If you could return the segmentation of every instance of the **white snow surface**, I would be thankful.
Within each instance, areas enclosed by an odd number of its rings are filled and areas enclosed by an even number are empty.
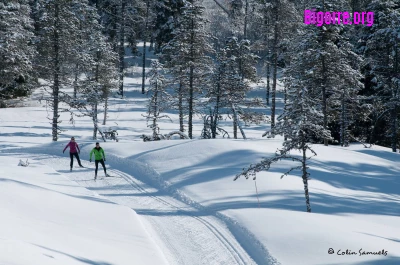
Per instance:
[[[293,162],[280,162],[274,165],[269,172],[258,172],[256,180],[240,178],[233,182],[234,176],[247,166],[273,154],[281,145],[283,139],[265,139],[261,137],[268,125],[244,127],[248,139],[181,140],[177,139],[144,143],[139,136],[151,133],[143,117],[147,96],[140,93],[140,68],[135,67],[126,79],[125,98],[111,98],[108,126],[118,130],[119,142],[109,141],[100,143],[105,150],[107,171],[112,177],[105,177],[100,165],[98,181],[94,181],[94,165],[87,160],[95,141],[91,139],[93,125],[88,118],[76,118],[75,124],[68,123],[70,116],[63,112],[60,118],[64,131],[57,142],[52,142],[51,127],[39,90],[20,108],[0,109],[0,161],[1,165],[0,206],[0,265],[70,265],[175,264],[179,265],[242,264],[302,264],[307,265],[360,264],[375,265],[400,264],[400,229],[399,154],[382,147],[364,148],[361,144],[348,147],[313,145],[318,155],[311,160],[309,188],[312,213],[306,213],[304,189],[300,173],[295,171],[281,179],[281,175],[288,170]],[[61,152],[71,136],[75,137],[81,148],[80,157],[85,168],[79,168],[75,159],[73,171],[69,172],[69,154]],[[164,134],[178,129],[177,113],[169,113],[174,122],[159,122]],[[202,127],[202,118],[195,119],[194,136],[199,137]],[[232,131],[230,120],[223,123],[225,130]],[[18,166],[19,160],[30,162],[27,167]],[[255,88],[254,95],[263,95],[263,90]]]

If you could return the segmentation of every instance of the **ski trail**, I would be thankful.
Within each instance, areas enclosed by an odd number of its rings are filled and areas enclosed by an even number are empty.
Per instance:
[[[225,264],[229,265],[260,264],[279,264],[248,232],[236,227],[236,223],[219,213],[216,213],[198,205],[194,202],[190,203],[190,198],[184,198],[179,194],[173,194],[155,182],[146,179],[146,174],[152,174],[151,169],[141,168],[130,161],[125,161],[108,155],[107,163],[111,163],[124,171],[113,169],[108,166],[107,171],[112,177],[104,177],[104,173],[100,165],[97,181],[94,181],[94,171],[93,164],[89,164],[85,161],[82,162],[86,168],[75,168],[69,173],[69,158],[41,154],[36,151],[36,155],[29,154],[29,158],[37,160],[53,169],[98,195],[106,198],[115,203],[126,206],[136,211],[148,231],[162,251],[170,264],[213,265]],[[240,245],[235,237],[245,238],[248,247]],[[135,177],[142,174],[141,179]]]
[[[235,264],[248,264],[246,258],[242,257],[241,253],[236,250],[238,246],[229,242],[230,237],[228,239],[226,233],[220,232],[227,228],[224,225],[222,228],[219,219],[216,225],[215,222],[217,220],[213,220],[210,218],[201,217],[195,216],[191,216],[193,218],[204,225],[204,227],[210,231],[222,244],[226,249],[235,259],[237,263]],[[159,202],[165,206],[170,208],[175,209],[175,211],[189,216],[192,214],[195,214],[195,210],[191,207],[187,207],[187,209],[183,209],[178,207],[167,200],[160,199],[159,197],[148,195],[155,200]],[[145,194],[149,193],[145,190],[132,179],[121,172],[116,175],[122,176],[126,182],[132,185],[132,188],[136,188],[136,189]],[[107,184],[112,185],[111,182]]]
[[[174,256],[178,256],[181,264],[222,264],[254,264],[238,244],[234,245],[228,241],[233,239],[231,234],[230,236],[225,225],[214,217],[210,216],[196,216],[202,214],[196,209],[167,196],[153,196],[154,189],[148,188],[143,188],[144,184],[133,179],[128,175],[120,171],[113,170],[114,175],[121,177],[118,181],[110,178],[100,179],[109,187],[115,187],[110,191],[123,195],[136,190],[140,197],[148,197],[141,202],[141,206],[151,207],[151,209],[135,209],[138,214],[146,217],[156,227],[164,242],[168,242],[171,250]],[[139,204],[137,199],[132,196],[119,196],[117,200],[115,194],[111,198],[113,202],[130,206]],[[192,257],[181,257],[179,253],[184,246],[189,249]],[[121,188],[122,183],[131,187],[129,188]],[[110,198],[111,194],[102,193],[102,195]],[[169,219],[166,223],[165,216]],[[180,238],[178,243],[176,238]],[[175,259],[172,263],[176,263]]]

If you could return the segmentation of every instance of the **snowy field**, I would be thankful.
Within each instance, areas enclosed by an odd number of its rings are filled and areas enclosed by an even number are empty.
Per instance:
[[[91,140],[92,126],[88,118],[77,118],[72,125],[66,112],[61,116],[63,132],[58,142],[52,142],[50,120],[38,89],[22,108],[0,109],[0,161],[1,165],[0,206],[0,265],[69,265],[80,264],[103,265],[142,264],[204,265],[217,264],[258,264],[309,265],[358,264],[377,265],[400,264],[400,193],[399,188],[400,156],[386,148],[375,146],[369,149],[357,144],[348,148],[314,145],[318,156],[311,160],[309,188],[312,213],[306,212],[303,184],[298,171],[281,179],[280,175],[288,170],[289,162],[276,163],[269,172],[258,173],[256,181],[240,178],[233,182],[234,176],[246,166],[274,153],[281,144],[281,139],[265,139],[260,136],[269,127],[265,125],[245,127],[245,131],[249,139],[179,140],[144,142],[139,138],[143,133],[150,134],[144,117],[146,96],[140,93],[140,68],[135,68],[126,80],[126,99],[112,98],[107,126],[118,130],[120,142],[109,141],[101,144],[106,153],[109,177],[105,178],[100,167],[100,179],[94,181],[94,165],[87,160],[95,141]],[[73,135],[81,148],[81,158],[86,168],[75,168],[69,172],[69,155],[61,152]],[[160,122],[164,133],[178,129],[177,114],[171,113],[171,117],[175,122]],[[199,137],[202,127],[202,119],[197,117],[193,135]],[[28,167],[18,166],[20,159],[30,163]],[[231,132],[231,121],[224,122],[224,128]],[[253,93],[263,97],[263,90],[257,90]]]

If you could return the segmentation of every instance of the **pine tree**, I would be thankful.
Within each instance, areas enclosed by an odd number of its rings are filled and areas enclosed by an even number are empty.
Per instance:
[[[286,139],[283,143],[282,149],[278,150],[274,157],[263,159],[261,162],[251,165],[236,176],[234,180],[238,179],[241,176],[245,176],[247,179],[252,176],[256,179],[256,173],[265,170],[269,170],[272,164],[281,160],[291,160],[301,165],[290,168],[287,172],[283,174],[281,178],[295,170],[301,170],[301,175],[303,182],[305,194],[307,212],[311,212],[311,207],[308,186],[308,182],[310,174],[308,171],[308,160],[311,159],[310,154],[313,156],[317,155],[309,142],[314,138],[330,138],[330,132],[322,127],[323,114],[318,108],[315,100],[309,92],[310,87],[302,81],[287,79],[288,98],[288,103],[282,115],[278,116],[278,122],[271,131],[263,135],[269,135],[273,137],[277,135],[285,135]],[[300,157],[291,154],[292,150],[297,150],[301,152]]]
[[[156,4],[154,0],[147,0],[145,1],[144,12],[142,32],[143,47],[142,60],[142,94],[146,93],[145,92],[145,70],[146,64],[147,46],[147,41],[150,40],[150,46],[151,46],[153,41],[153,37],[151,33],[150,34],[151,30],[155,27],[155,20],[156,20],[155,16],[154,11]],[[151,47],[148,49],[150,50]]]
[[[106,41],[104,37],[96,40],[100,42],[96,44],[88,55],[91,59],[90,63],[83,73],[85,74],[86,78],[82,79],[79,84],[81,95],[76,101],[72,101],[73,105],[79,109],[85,115],[91,117],[93,124],[93,140],[97,139],[98,123],[99,105],[104,102],[104,112],[103,125],[106,124],[108,105],[108,98],[111,91],[112,90],[117,88],[118,80],[117,67],[116,69],[115,64],[118,60],[117,54],[112,51],[111,46]],[[84,102],[84,104],[75,104],[77,101]],[[87,103],[91,108],[87,108]]]
[[[375,119],[375,124],[380,123],[380,126],[374,126],[373,130],[375,133],[379,130],[383,129],[383,135],[378,136],[376,140],[381,140],[382,144],[391,146],[393,152],[397,152],[398,136],[398,117],[400,102],[400,63],[399,65],[400,57],[400,16],[399,1],[372,1],[367,8],[375,13],[374,25],[365,29],[363,37],[365,47],[361,47],[366,57],[367,64],[366,69],[366,76],[369,76],[370,83],[373,90],[372,94],[375,110],[378,114]],[[388,132],[391,137],[386,137]],[[391,139],[386,141],[385,137]]]
[[[156,16],[154,29],[155,29],[154,35],[156,47],[155,49],[157,52],[162,50],[160,49],[170,41],[173,37],[172,32],[177,27],[177,23],[178,17],[182,15],[182,13],[185,1],[181,0],[164,0],[160,1],[155,1],[155,14]]]
[[[310,87],[310,92],[318,102],[324,116],[323,125],[326,130],[331,129],[336,136],[335,128],[339,128],[337,133],[342,135],[342,138],[338,137],[343,143],[345,135],[349,136],[347,127],[355,121],[361,104],[358,94],[363,85],[360,81],[362,77],[360,70],[360,66],[362,63],[362,58],[354,52],[354,47],[349,41],[346,35],[345,28],[343,24],[332,24],[321,27],[317,27],[314,25],[302,25],[299,29],[296,38],[293,42],[293,45],[289,46],[288,59],[289,64],[284,72],[284,76],[290,80],[300,79]],[[328,144],[327,139],[324,139],[324,145]],[[325,4],[329,6],[326,0]],[[333,5],[329,8],[335,8]],[[352,121],[347,119],[351,117]]]
[[[259,15],[260,17],[258,23],[255,23],[252,29],[255,35],[262,37],[260,46],[264,47],[265,53],[262,60],[265,60],[267,84],[266,89],[266,104],[271,106],[271,127],[275,127],[276,111],[276,99],[278,79],[278,71],[279,65],[283,63],[283,58],[287,56],[286,53],[289,43],[293,43],[293,36],[296,36],[296,33],[303,21],[299,14],[303,14],[303,10],[296,10],[295,6],[296,2],[285,0],[261,0],[259,5],[257,6]]]
[[[117,88],[118,82],[118,74],[117,69],[118,57],[118,53],[113,51],[112,46],[102,32],[102,27],[99,23],[99,17],[94,8],[88,8],[82,16],[84,23],[81,22],[80,29],[80,44],[77,48],[78,53],[76,66],[77,72],[75,74],[74,88],[76,86],[79,95],[72,98],[68,97],[68,95],[64,95],[65,101],[71,106],[79,110],[82,114],[91,118],[93,123],[93,140],[97,139],[97,134],[98,130],[102,134],[98,126],[99,122],[98,117],[100,104],[104,104],[104,110],[103,125],[106,124],[108,105],[108,98],[111,91]]]
[[[0,2],[0,98],[16,96],[26,96],[34,83],[33,70],[32,62],[36,52],[32,42],[33,38],[33,22],[30,18],[30,8],[27,0],[12,0]]]
[[[247,93],[251,90],[250,83],[258,80],[255,66],[257,58],[251,51],[249,41],[245,40],[239,41],[236,37],[232,37],[227,40],[226,46],[218,53],[216,70],[214,76],[213,85],[209,91],[208,96],[210,98],[209,102],[214,106],[213,115],[213,131],[212,136],[215,138],[217,124],[222,109],[229,109],[233,117],[233,130],[234,138],[237,139],[237,126],[240,128],[243,138],[246,138],[239,122],[239,118],[243,119],[247,122],[253,122],[257,123],[265,119],[262,115],[250,110],[250,107],[262,106],[260,99],[250,100],[247,97]]]
[[[52,135],[53,141],[57,141],[60,130],[59,125],[59,106],[60,102],[71,102],[70,97],[61,91],[66,86],[76,86],[78,81],[76,77],[79,71],[86,73],[96,59],[96,50],[101,48],[102,39],[99,37],[98,16],[95,9],[89,5],[87,1],[67,0],[61,0],[59,1],[44,1],[41,3],[43,10],[42,16],[40,20],[38,35],[38,49],[40,53],[38,60],[41,77],[47,79],[49,83],[51,97],[50,106],[53,112],[52,119]],[[97,47],[93,49],[93,43],[97,43]]]
[[[149,98],[148,109],[146,117],[148,123],[152,122],[147,126],[152,129],[152,135],[151,140],[161,140],[158,122],[160,119],[167,118],[169,119],[169,116],[162,113],[169,109],[172,101],[172,97],[166,90],[167,80],[164,76],[163,69],[163,65],[157,61],[152,61],[151,69],[148,74],[150,85],[149,89],[147,91]]]
[[[178,111],[179,119],[179,131],[183,133],[185,130],[184,119],[187,114],[187,106],[186,102],[187,94],[188,81],[185,72],[185,62],[180,60],[181,56],[184,52],[182,48],[184,44],[175,41],[170,41],[165,47],[164,45],[161,57],[165,62],[165,69],[169,76],[171,80],[169,82],[176,85],[173,87],[177,96],[175,107]]]
[[[193,134],[193,117],[197,111],[196,106],[196,94],[206,89],[209,81],[209,77],[211,70],[211,59],[208,55],[212,53],[212,49],[208,41],[208,35],[205,29],[205,25],[206,21],[203,16],[204,9],[197,0],[185,3],[182,13],[178,20],[178,26],[172,33],[173,37],[163,49],[163,58],[166,62],[166,67],[172,70],[175,80],[179,80],[179,92],[178,99],[182,100],[181,105],[180,115],[184,114],[183,106],[183,100],[187,100],[188,130],[188,135],[192,140]]]
[[[143,21],[142,16],[144,16],[141,12],[143,1],[113,0],[97,0],[93,3],[97,9],[100,16],[100,24],[104,27],[103,32],[108,36],[108,40],[112,45],[114,52],[118,53],[119,57],[117,64],[119,71],[119,89],[118,93],[122,98],[124,95],[124,88],[125,62],[124,60],[126,44],[127,41],[135,54],[137,50],[136,45],[140,32],[143,27]]]
[[[74,42],[77,38],[78,26],[74,12],[78,10],[72,8],[70,1],[62,0],[63,1],[45,2],[42,3],[44,11],[41,18],[38,49],[40,53],[40,72],[42,77],[48,79],[50,84],[51,94],[50,108],[52,109],[52,137],[53,141],[57,141],[60,130],[58,125],[59,123],[59,116],[60,90],[67,77],[71,72],[71,67],[72,61],[70,56],[70,51],[74,49]]]

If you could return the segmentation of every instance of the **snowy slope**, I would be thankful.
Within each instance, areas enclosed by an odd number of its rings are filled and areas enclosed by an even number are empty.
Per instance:
[[[79,186],[78,182],[72,182],[62,173],[55,171],[38,160],[30,160],[31,164],[27,167],[18,166],[19,159],[1,154],[0,159],[2,165],[1,169],[0,202],[1,215],[0,222],[0,264],[42,265],[53,264],[145,264],[167,264],[162,253],[147,232],[139,217],[132,209],[112,203],[106,198]]]

